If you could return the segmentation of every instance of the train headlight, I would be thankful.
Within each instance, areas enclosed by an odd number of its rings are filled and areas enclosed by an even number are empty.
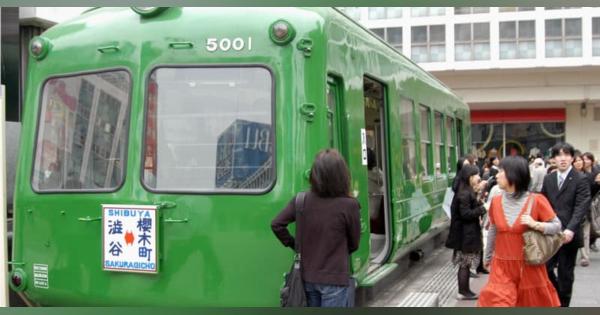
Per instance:
[[[296,32],[289,22],[282,20],[278,20],[271,24],[269,32],[270,37],[273,42],[278,45],[284,45],[292,41],[295,36]]]
[[[33,57],[38,60],[40,60],[44,58],[48,53],[50,49],[50,42],[46,39],[42,37],[36,37],[31,40],[30,45],[30,52]]]
[[[167,9],[167,7],[131,7],[133,11],[137,13],[143,17],[152,17],[157,15],[161,13]]]
[[[10,274],[10,279],[9,284],[12,289],[16,291],[24,291],[27,285],[27,276],[25,272],[21,269],[19,268],[15,268]]]

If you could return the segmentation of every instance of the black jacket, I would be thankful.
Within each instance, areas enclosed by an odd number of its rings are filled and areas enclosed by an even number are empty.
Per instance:
[[[483,247],[481,233],[480,216],[485,213],[485,209],[482,203],[477,200],[475,194],[469,190],[460,190],[453,198],[451,206],[451,220],[450,231],[446,243],[446,247],[459,250],[465,253],[481,252]]]
[[[585,173],[588,179],[590,184],[591,194],[590,194],[592,199],[600,189],[600,184],[596,183],[595,180],[596,176],[600,173],[600,169],[594,167],[590,173]]]
[[[302,276],[304,281],[321,284],[347,286],[349,282],[350,273],[349,258],[350,254],[358,249],[361,229],[360,216],[360,206],[357,200],[351,197],[323,198],[312,192],[307,192],[302,216],[300,237]],[[294,248],[295,244],[295,239],[288,230],[286,225],[296,221],[295,196],[271,223],[271,228],[283,245]]]
[[[581,225],[586,214],[589,211],[591,199],[589,182],[585,175],[573,169],[567,175],[563,184],[560,190],[558,188],[558,176],[557,172],[551,173],[545,176],[541,193],[547,198],[561,222],[563,229],[569,229],[575,233],[573,240],[563,246],[574,246],[578,248],[583,247],[583,235]]]

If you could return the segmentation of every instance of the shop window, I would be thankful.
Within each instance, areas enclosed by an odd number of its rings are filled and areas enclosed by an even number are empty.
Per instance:
[[[388,28],[379,28],[371,29],[375,34],[386,41],[400,52],[402,51],[402,44],[403,40],[402,27],[392,27]]]
[[[500,22],[499,32],[500,30],[500,59],[527,59],[536,57],[535,30],[535,21],[532,20],[528,21],[514,21]]]
[[[403,8],[401,7],[369,7],[368,11],[369,13],[369,19],[371,20],[386,19],[392,19],[401,18],[402,16],[402,12]]]
[[[547,58],[560,57],[582,57],[582,26],[581,18],[571,18],[569,19],[554,19],[545,21],[545,26],[546,44],[545,49]]]
[[[411,16],[415,17],[436,16],[440,16],[445,15],[446,9],[445,7],[414,7],[412,8],[411,9]]]
[[[600,56],[600,17],[594,17],[592,20],[592,35],[593,41],[592,39],[593,52],[593,56]]]
[[[454,14],[457,15],[472,14],[489,13],[489,7],[455,7],[454,10]]]
[[[445,25],[429,25],[427,26],[413,26],[411,29],[411,36],[412,48],[411,59],[418,63],[421,62],[439,62],[445,60]]]
[[[565,122],[531,122],[529,123],[510,123],[474,124],[472,127],[472,143],[481,164],[485,158],[496,155],[500,157],[512,155],[518,155],[526,158],[540,156],[549,157],[551,147],[559,142],[563,142],[565,138]]]
[[[535,9],[535,7],[499,7],[499,12],[515,12],[530,11],[534,11]]]
[[[466,24],[455,24],[455,61],[481,60],[490,60],[490,36],[489,23],[468,23]]]
[[[370,29],[371,31],[381,38],[385,40],[385,29],[383,28],[373,28],[375,29]]]

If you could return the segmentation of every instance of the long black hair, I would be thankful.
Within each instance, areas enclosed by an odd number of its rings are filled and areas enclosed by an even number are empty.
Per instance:
[[[503,159],[500,163],[499,168],[504,171],[506,179],[509,185],[514,185],[515,189],[515,197],[518,198],[523,194],[528,191],[529,185],[531,180],[529,167],[526,159],[520,156],[508,156]]]
[[[468,159],[465,157],[459,157],[457,162],[457,166],[456,170],[457,174],[461,171],[463,166],[464,166],[464,162]]]
[[[458,175],[458,192],[465,190],[472,192],[470,193],[474,193],[474,191],[470,184],[470,177],[474,175],[478,175],[479,174],[479,170],[477,166],[472,165],[468,164],[470,165],[464,165]]]
[[[336,149],[326,149],[319,152],[316,156],[312,167],[310,176],[311,190],[322,198],[330,198],[348,196],[350,195],[350,174],[346,162]]]

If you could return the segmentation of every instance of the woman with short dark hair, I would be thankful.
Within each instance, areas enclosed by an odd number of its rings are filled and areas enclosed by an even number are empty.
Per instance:
[[[469,300],[477,299],[477,295],[470,290],[469,281],[471,267],[477,267],[480,259],[482,244],[480,218],[485,212],[483,204],[477,197],[476,191],[480,186],[479,169],[473,165],[464,165],[458,175],[458,185],[456,193],[452,201],[451,208],[451,220],[450,231],[446,243],[446,247],[454,249],[453,258],[453,263],[459,266],[457,277],[458,279],[458,299]]]
[[[301,272],[304,283],[308,306],[317,307],[343,307],[353,305],[353,301],[348,300],[349,288],[351,272],[349,262],[350,254],[358,249],[360,238],[360,206],[357,200],[350,196],[350,174],[346,163],[337,150],[333,149],[325,149],[317,154],[312,167],[310,176],[311,190],[306,193],[301,216],[301,225],[297,227],[300,237]],[[295,249],[295,240],[287,228],[288,224],[296,221],[295,196],[271,223],[272,230],[283,245]]]
[[[545,264],[535,265],[526,264],[523,253],[524,249],[523,233],[529,229],[533,229],[546,234],[555,234],[561,232],[561,223],[547,199],[542,194],[532,194],[528,192],[530,178],[528,162],[522,157],[518,156],[503,158],[500,164],[500,170],[496,177],[499,187],[504,190],[502,194],[492,199],[489,211],[490,226],[484,256],[484,264],[487,269],[491,267],[487,285],[481,291],[478,306],[488,307],[493,306],[517,307],[534,306],[546,307],[553,306],[560,306],[560,301],[556,291],[548,277]],[[528,202],[531,202],[531,212],[527,216]]]

